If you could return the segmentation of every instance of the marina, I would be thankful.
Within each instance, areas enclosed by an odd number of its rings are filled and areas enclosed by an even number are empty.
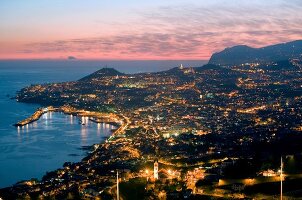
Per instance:
[[[79,117],[79,124],[85,126],[89,119],[90,121],[98,124],[102,123],[106,123],[116,127],[119,127],[113,131],[113,135],[116,134],[123,134],[126,127],[130,124],[130,120],[124,116],[111,113],[104,113],[87,111],[83,110],[79,110],[75,108],[68,106],[63,106],[56,108],[52,106],[50,106],[43,108],[39,108],[29,117],[21,121],[20,121],[13,125],[19,128],[26,126],[40,119],[41,116],[46,113],[51,112],[61,112],[67,115],[70,115]]]

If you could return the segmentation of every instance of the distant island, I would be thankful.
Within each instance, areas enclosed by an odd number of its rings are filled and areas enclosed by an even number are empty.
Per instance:
[[[285,194],[293,199],[301,194],[302,126],[302,75],[301,40],[289,43],[256,49],[245,46],[229,48],[212,56],[209,64],[199,67],[181,66],[165,71],[153,73],[125,74],[111,68],[103,68],[77,81],[58,83],[31,85],[18,92],[16,98],[18,102],[37,103],[44,107],[59,108],[77,115],[83,114],[96,123],[101,122],[105,119],[120,124],[120,128],[105,142],[97,145],[92,152],[79,163],[65,163],[62,168],[48,173],[40,180],[34,179],[20,182],[12,186],[0,190],[0,196],[8,199],[27,198],[46,198],[69,199],[90,198],[113,199],[117,194],[117,181],[122,199],[155,199],[162,195],[168,199],[191,198],[213,198],[218,196],[223,199],[238,198],[252,199],[260,196],[269,199],[279,194],[281,179],[286,185]],[[280,172],[280,159],[282,155],[284,167]],[[20,126],[31,121],[20,121]],[[118,172],[120,179],[116,177]]]
[[[68,56],[67,59],[70,60],[76,60],[77,58],[73,56]]]

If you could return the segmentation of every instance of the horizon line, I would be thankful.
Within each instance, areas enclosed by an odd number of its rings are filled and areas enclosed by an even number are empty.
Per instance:
[[[203,61],[205,62],[210,60],[208,59],[104,59],[100,58],[100,59],[93,58],[91,59],[87,58],[81,59],[79,58],[75,59],[59,58],[4,58],[6,59],[0,58],[0,61],[71,61],[69,62],[78,61]]]

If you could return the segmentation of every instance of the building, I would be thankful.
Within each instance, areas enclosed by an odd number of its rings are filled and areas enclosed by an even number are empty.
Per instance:
[[[154,179],[157,180],[158,178],[158,163],[157,159],[154,163]]]

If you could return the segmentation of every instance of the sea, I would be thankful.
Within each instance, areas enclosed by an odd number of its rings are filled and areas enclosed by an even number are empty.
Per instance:
[[[186,67],[195,67],[202,66],[207,61],[199,60],[190,61],[182,60],[146,61],[97,60],[1,60],[0,63],[0,188],[8,187],[20,181],[35,178],[40,180],[46,172],[52,171],[62,167],[65,162],[78,162],[87,155],[88,151],[86,147],[103,142],[107,138],[111,135],[111,130],[116,127],[108,124],[97,124],[86,119],[85,126],[78,122],[81,120],[74,116],[56,112],[45,113],[39,120],[22,128],[13,127],[13,124],[31,115],[40,105],[36,104],[20,103],[13,98],[21,88],[34,84],[72,81],[77,80],[98,70],[104,67],[114,68],[121,72],[128,73],[156,72],[166,70],[178,66],[182,64]]]

